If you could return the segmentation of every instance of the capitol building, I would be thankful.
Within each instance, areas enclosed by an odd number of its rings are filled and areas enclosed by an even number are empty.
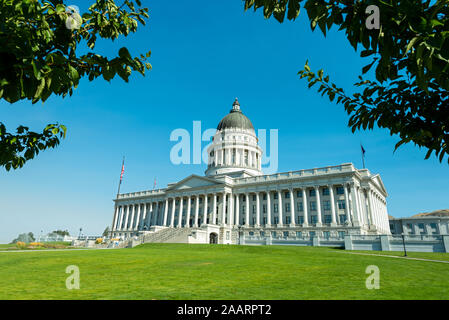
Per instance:
[[[147,242],[213,243],[228,244],[244,243],[242,239],[254,237],[261,239],[320,237],[325,238],[343,238],[347,235],[390,235],[390,229],[386,202],[387,192],[379,174],[373,174],[367,169],[356,169],[352,163],[264,175],[261,164],[263,151],[260,147],[252,122],[244,115],[236,98],[229,113],[220,122],[208,150],[208,165],[204,176],[191,175],[162,189],[135,192],[117,195],[111,230],[111,237],[126,239],[140,236]]]

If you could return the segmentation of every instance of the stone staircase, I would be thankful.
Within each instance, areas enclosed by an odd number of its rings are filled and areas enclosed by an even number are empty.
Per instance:
[[[154,232],[144,234],[138,237],[138,239],[129,239],[120,243],[118,247],[121,248],[133,247],[145,243],[187,243],[187,238],[192,232],[196,228],[164,228],[164,229]]]

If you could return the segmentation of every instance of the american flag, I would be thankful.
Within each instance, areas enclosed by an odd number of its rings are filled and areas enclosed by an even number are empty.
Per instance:
[[[155,189],[156,185],[156,179],[155,177],[154,182],[153,189]]]
[[[120,177],[120,182],[121,184],[122,180],[124,172],[124,161],[123,159],[122,166]]]

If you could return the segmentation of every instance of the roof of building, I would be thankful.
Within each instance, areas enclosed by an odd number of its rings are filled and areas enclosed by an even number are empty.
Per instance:
[[[430,212],[419,213],[412,216],[413,217],[449,217],[449,209],[440,209],[442,210],[437,210]]]
[[[217,127],[217,130],[232,128],[255,130],[250,120],[244,115],[240,109],[240,105],[237,98],[236,98],[233,104],[233,108],[231,109],[230,113],[225,116],[220,122]]]

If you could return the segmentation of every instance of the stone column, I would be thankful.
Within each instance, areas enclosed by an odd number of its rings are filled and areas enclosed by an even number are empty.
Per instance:
[[[234,195],[232,193],[229,195],[229,199],[228,216],[228,224],[232,227],[234,224],[234,208],[233,201]]]
[[[331,216],[332,220],[331,222],[331,226],[337,226],[337,221],[335,204],[334,189],[332,184],[328,185],[330,195],[331,211]]]
[[[136,219],[136,224],[134,230],[139,230],[140,217],[141,213],[141,205],[140,203],[136,206],[138,206],[138,209]]]
[[[240,224],[240,215],[239,208],[240,210],[239,205],[240,207],[239,199],[240,195],[238,194],[236,194],[236,205],[235,203],[236,208],[235,217],[236,215],[235,220],[236,218],[235,225],[238,227]]]
[[[347,187],[347,184],[344,184],[343,186],[344,190],[345,204],[345,211],[347,219],[347,222],[350,224],[352,224],[352,221],[350,213],[350,204]]]
[[[221,223],[222,225],[226,225],[226,219],[225,221],[226,215],[226,192],[223,192],[223,194],[222,199],[223,197],[222,204],[222,210]]]
[[[119,212],[119,207],[121,207],[116,204],[115,206],[115,210],[112,224],[111,228],[111,232],[116,230],[116,226]]]
[[[304,222],[303,227],[308,227],[309,223],[308,218],[308,205],[307,192],[306,188],[304,188],[302,189],[303,199],[303,206],[304,218]]]
[[[168,212],[168,203],[169,199],[168,198],[165,200],[164,211],[163,222],[163,226],[167,226]]]
[[[216,210],[217,202],[217,196],[215,192],[213,195],[213,202],[212,219],[212,224],[217,224],[217,214]]]
[[[175,196],[172,200],[172,207],[170,221],[170,227],[172,228],[174,227],[174,223],[175,209],[176,205],[175,200],[176,200]]]
[[[132,209],[131,218],[130,222],[129,227],[127,230],[131,231],[133,230],[133,226],[135,214],[135,205],[134,203],[131,207]]]
[[[117,230],[122,230],[122,226],[124,214],[125,212],[125,208],[124,206],[120,206],[119,213],[120,211],[120,216],[119,223],[116,227]]]
[[[178,218],[178,222],[177,227],[180,228],[182,227],[182,223],[183,209],[183,202],[184,198],[182,196],[180,199],[179,213]]]
[[[193,227],[198,227],[199,208],[199,195],[196,195],[195,202],[195,213]]]
[[[188,196],[187,212],[186,217],[186,225],[189,229],[191,227],[190,223],[191,207],[191,203],[192,199],[191,196]]]
[[[321,226],[322,224],[322,220],[321,203],[321,199],[319,186],[314,186],[316,199],[317,211],[317,218],[318,218],[317,222],[317,226]]]
[[[356,188],[354,183],[351,183],[350,187],[351,189],[351,194],[353,206],[353,217],[354,221],[353,221],[355,226],[360,226],[361,223],[360,218],[359,205],[357,196],[356,191],[357,193]]]
[[[282,196],[282,192],[281,190],[277,190],[278,196],[278,211],[279,221],[278,226],[281,227],[283,226],[283,217]]]
[[[266,227],[271,227],[271,192],[269,191],[266,192],[267,198],[267,222]]]
[[[260,201],[259,192],[256,192],[256,222],[255,226],[258,227],[260,227]]]
[[[360,221],[361,225],[363,226],[367,224],[365,215],[365,211],[366,205],[365,201],[362,202],[361,193],[361,188],[358,186],[356,186],[356,199],[357,197],[359,208],[358,206]]]
[[[126,209],[125,222],[122,229],[124,231],[128,230],[127,229],[128,222],[129,218],[130,210],[130,205],[126,205],[125,207]]]
[[[203,219],[203,223],[204,225],[207,224],[207,214],[208,200],[208,196],[206,193],[204,196],[204,202]]]
[[[245,226],[248,227],[249,227],[250,223],[249,225],[249,193],[245,193],[246,202],[245,205]]]
[[[367,195],[368,205],[369,223],[371,225],[375,224],[374,223],[373,218],[373,214],[372,199],[371,192],[369,188],[365,188],[365,189]]]
[[[296,225],[295,218],[295,206],[294,197],[294,193],[292,188],[289,189],[290,197],[291,221],[290,226],[295,227]]]
[[[149,205],[147,216],[147,222],[148,220],[147,227],[148,225],[147,231],[153,224],[154,220],[153,203],[154,202],[150,202]]]

